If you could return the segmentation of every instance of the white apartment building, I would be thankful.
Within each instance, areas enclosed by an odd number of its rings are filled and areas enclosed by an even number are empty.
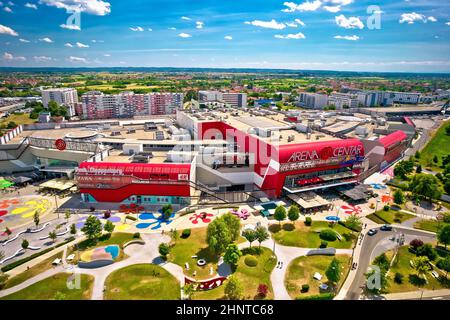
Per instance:
[[[357,95],[353,94],[343,93],[333,93],[329,96],[328,103],[330,105],[335,106],[336,110],[351,108],[357,108],[359,105],[359,103]]]
[[[204,91],[199,91],[199,103],[212,102],[224,102],[229,104],[235,107],[240,107],[244,108],[247,107],[247,95],[244,93],[222,92],[218,91],[208,91],[202,90]]]
[[[73,88],[50,88],[48,89],[43,89],[41,92],[43,105],[47,108],[50,101],[55,101],[58,105],[62,105],[67,107],[68,115],[71,116],[75,115],[75,110],[74,106],[78,101],[78,97],[77,90]]]
[[[327,95],[312,93],[308,93],[304,92],[299,95],[297,102],[297,105],[301,107],[313,109],[323,109],[328,103],[328,97]]]

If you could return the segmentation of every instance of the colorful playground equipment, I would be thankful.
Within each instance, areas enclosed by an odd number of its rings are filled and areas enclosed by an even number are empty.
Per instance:
[[[343,212],[350,215],[354,215],[361,214],[362,212],[362,208],[358,206],[347,204],[349,205],[345,205],[341,206],[341,209],[343,209]]]
[[[204,223],[208,223],[212,221],[209,217],[213,217],[214,215],[210,213],[202,212],[200,213],[194,213],[189,219],[193,224],[197,224],[199,219]]]
[[[250,215],[249,211],[247,209],[243,208],[239,210],[232,210],[231,213],[236,216],[243,220],[246,220]]]
[[[223,282],[228,278],[224,277],[219,277],[207,280],[201,281],[197,281],[193,279],[189,278],[185,276],[185,284],[193,284],[195,290],[210,290],[218,287],[223,284]]]
[[[80,259],[81,261],[77,264],[81,268],[96,268],[108,265],[113,263],[119,255],[120,249],[118,245],[107,245],[109,246],[100,247],[96,248],[86,251],[81,254]]]

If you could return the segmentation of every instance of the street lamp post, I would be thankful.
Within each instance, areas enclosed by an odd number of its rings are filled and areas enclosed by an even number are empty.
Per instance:
[[[59,215],[58,205],[57,200],[57,195],[56,194],[54,195],[55,199],[55,209],[57,210],[58,218],[58,220],[60,216]]]

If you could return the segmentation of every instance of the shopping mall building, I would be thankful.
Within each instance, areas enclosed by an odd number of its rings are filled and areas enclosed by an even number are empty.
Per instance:
[[[20,159],[14,159],[30,167],[51,172],[63,172],[77,180],[82,202],[135,203],[144,205],[169,203],[182,206],[201,199],[220,202],[240,202],[266,197],[274,199],[281,196],[342,186],[355,186],[370,174],[385,168],[401,157],[412,140],[402,131],[389,131],[389,123],[367,115],[346,115],[331,113],[300,112],[295,114],[279,113],[261,109],[243,110],[229,108],[205,112],[193,111],[178,111],[175,118],[169,116],[137,121],[131,120],[93,123],[67,127],[61,126],[43,131],[36,127],[21,130],[9,143],[28,144]]]

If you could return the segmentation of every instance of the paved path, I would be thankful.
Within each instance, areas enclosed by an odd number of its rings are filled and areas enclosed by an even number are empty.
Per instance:
[[[431,299],[435,298],[443,299],[447,300],[450,299],[450,290],[448,289],[441,289],[439,290],[421,290],[409,292],[389,294],[384,295],[383,298],[387,300],[408,300]]]

